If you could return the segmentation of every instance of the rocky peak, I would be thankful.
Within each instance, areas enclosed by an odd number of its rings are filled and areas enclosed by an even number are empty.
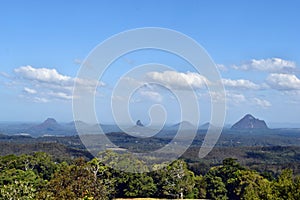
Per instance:
[[[240,120],[231,127],[233,129],[268,129],[268,128],[264,120],[261,120],[254,117],[250,114],[247,114]]]
[[[136,125],[136,126],[143,127],[144,127],[144,126],[141,121],[142,120],[137,120]]]
[[[57,125],[58,124],[56,120],[53,118],[47,118],[43,123],[43,124],[52,125]]]

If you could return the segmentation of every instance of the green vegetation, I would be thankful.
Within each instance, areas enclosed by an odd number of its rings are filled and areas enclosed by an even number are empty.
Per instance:
[[[182,160],[177,160],[167,166],[163,166],[161,169],[147,173],[127,173],[110,168],[104,165],[96,158],[89,161],[82,158],[73,159],[68,162],[55,162],[51,156],[45,153],[38,152],[31,155],[9,155],[0,157],[0,199],[50,199],[101,199],[124,198],[136,198],[146,197],[175,199],[186,198],[231,199],[300,199],[300,176],[294,176],[292,169],[285,169],[280,172],[278,176],[267,173],[260,173],[256,171],[240,165],[236,159],[230,158],[224,159],[221,165],[217,165],[209,168],[205,174],[201,175],[194,170],[190,170],[187,163]],[[129,155],[118,156],[113,152],[107,152],[102,158],[112,165],[118,163],[125,166],[136,165],[146,168],[142,161],[129,159]]]

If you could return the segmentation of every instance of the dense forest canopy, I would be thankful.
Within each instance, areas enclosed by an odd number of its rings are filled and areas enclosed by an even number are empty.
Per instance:
[[[160,170],[155,170],[159,166],[153,165],[153,171],[149,173],[127,173],[110,168],[104,165],[96,158],[90,160],[86,160],[82,158],[71,159],[67,161],[57,161],[52,157],[46,153],[38,152],[31,155],[26,154],[17,156],[15,155],[9,155],[0,157],[0,199],[102,199],[144,197],[167,198],[192,198],[199,199],[203,198],[216,199],[300,199],[300,175],[294,175],[292,169],[284,169],[276,176],[269,173],[260,173],[243,166],[235,159],[231,158],[224,159],[221,165],[210,167],[206,173],[202,175],[198,173],[183,160],[177,160],[169,165],[164,166]],[[125,161],[128,155],[124,154],[124,159],[115,164],[120,164],[130,167],[131,163],[136,163],[141,167],[148,167],[143,165],[141,161],[137,160]],[[110,157],[116,157],[115,152],[105,152],[105,156]],[[110,162],[116,162],[112,158]]]

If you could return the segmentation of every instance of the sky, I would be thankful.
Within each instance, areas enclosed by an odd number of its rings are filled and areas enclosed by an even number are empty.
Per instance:
[[[257,1],[179,1],[173,0],[157,1],[39,1],[4,1],[0,3],[0,91],[1,105],[0,121],[42,121],[51,116],[61,122],[73,121],[72,100],[73,85],[83,62],[94,48],[111,36],[127,30],[146,27],[158,27],[170,29],[180,32],[192,38],[202,46],[217,65],[226,93],[226,123],[234,123],[244,115],[249,113],[268,122],[298,123],[300,108],[300,83],[299,64],[300,40],[299,1]],[[210,121],[210,97],[205,89],[206,79],[192,68],[189,63],[169,53],[155,50],[143,50],[124,55],[114,62],[98,83],[95,106],[98,118],[101,123],[113,123],[114,119],[110,108],[111,101],[122,101],[122,96],[113,95],[113,89],[121,77],[126,81],[122,84],[139,83],[140,88],[132,94],[129,106],[133,121],[140,119],[146,124],[150,122],[148,110],[154,105],[162,105],[168,114],[167,123],[175,123],[181,120],[177,102],[168,89],[146,84],[149,79],[174,90],[184,91],[188,83],[195,91],[198,98],[201,116],[200,123]],[[123,75],[135,67],[149,63],[160,63],[170,66],[173,70],[158,71],[155,66],[142,73],[132,74],[124,79]],[[161,116],[162,112],[158,110],[155,116]],[[119,102],[119,107],[124,104]]]

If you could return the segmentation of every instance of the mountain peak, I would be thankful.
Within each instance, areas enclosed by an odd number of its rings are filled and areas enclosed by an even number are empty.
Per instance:
[[[28,129],[28,132],[34,134],[49,134],[55,132],[56,132],[62,129],[62,128],[57,122],[54,118],[47,118],[45,121],[40,124],[34,126]]]
[[[255,119],[251,114],[247,114],[243,117],[246,118],[248,118],[250,120],[254,120]]]
[[[136,126],[143,127],[144,127],[144,126],[141,121],[142,120],[137,120],[136,125]]]
[[[47,124],[58,124],[56,120],[53,118],[48,118],[42,123]]]
[[[268,129],[268,128],[264,120],[261,120],[256,118],[250,114],[246,114],[245,116],[231,127],[233,129]]]

